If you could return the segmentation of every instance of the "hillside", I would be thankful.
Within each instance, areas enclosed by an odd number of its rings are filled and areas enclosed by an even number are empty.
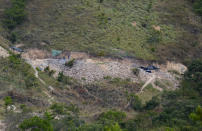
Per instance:
[[[92,55],[101,56],[128,57],[133,57],[148,60],[178,60],[187,59],[193,57],[197,57],[201,56],[202,45],[201,44],[201,29],[202,27],[200,17],[194,14],[192,6],[190,2],[185,0],[170,1],[168,0],[119,0],[120,1],[112,0],[103,1],[101,4],[96,0],[81,0],[77,1],[73,0],[38,0],[32,1],[26,1],[26,9],[28,16],[24,23],[11,32],[16,32],[17,38],[15,44],[24,43],[26,48],[33,47],[51,49],[65,49],[73,51],[82,51],[91,53]],[[2,5],[8,5],[9,2],[1,1]],[[0,10],[7,6],[2,6]]]
[[[0,131],[70,131],[190,131],[198,131],[202,130],[202,19],[202,0],[0,0]]]

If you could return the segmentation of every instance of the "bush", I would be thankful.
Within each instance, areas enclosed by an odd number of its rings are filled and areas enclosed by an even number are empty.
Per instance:
[[[59,72],[57,80],[60,82],[62,82],[63,81],[65,76],[64,76],[63,72]]]
[[[48,65],[45,69],[44,67],[44,72],[49,72],[50,71],[50,67]]]
[[[151,110],[158,106],[160,103],[160,101],[158,97],[154,96],[153,98],[152,96],[152,99],[146,103],[145,109],[147,110]]]
[[[45,69],[44,67],[44,72],[47,73],[50,77],[56,72],[54,70],[50,70],[50,67],[48,65]]]
[[[54,113],[59,114],[65,114],[66,113],[65,110],[65,106],[62,104],[54,103],[56,104],[54,104],[50,107],[53,111]]]
[[[202,61],[198,60],[195,60],[191,62],[188,67],[188,71],[185,73],[185,77],[183,83],[185,87],[191,87],[198,91],[202,97],[202,80],[201,82],[202,78]]]
[[[134,75],[138,76],[140,71],[138,70],[140,69],[134,68],[133,67],[132,71]]]
[[[69,85],[73,84],[72,80],[73,79],[69,77],[64,75],[63,72],[59,72],[57,79],[58,81],[63,83],[66,84],[71,84]]]
[[[108,120],[115,122],[120,122],[124,119],[126,118],[126,114],[123,112],[114,110],[110,110],[110,111],[102,113],[99,117],[99,120],[103,121]]]
[[[65,62],[65,66],[70,67],[68,68],[72,68],[75,62],[75,59],[73,59],[71,60],[66,63]]]
[[[6,111],[7,113],[7,107],[13,103],[13,102],[10,96],[6,96],[4,99],[4,103]]]
[[[17,41],[18,35],[16,32],[11,32],[11,33],[8,39],[13,43],[15,43]]]
[[[29,88],[30,88],[38,86],[37,78],[33,75],[35,74],[27,74],[29,75],[25,76],[25,79],[24,79],[26,87]]]
[[[134,95],[132,95],[130,99],[131,99],[131,105],[134,110],[141,110],[142,108],[142,102],[139,98],[138,96]]]
[[[48,119],[44,119],[36,116],[33,117],[28,119],[26,119],[21,123],[19,127],[21,127],[19,128],[23,130],[25,131],[25,130],[40,131],[53,131],[53,128],[49,120]]]
[[[115,124],[108,126],[106,126],[104,127],[104,131],[122,131],[122,130],[119,125],[120,124],[116,123]]]

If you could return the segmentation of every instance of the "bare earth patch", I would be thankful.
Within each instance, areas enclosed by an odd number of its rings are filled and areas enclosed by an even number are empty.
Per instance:
[[[10,56],[9,55],[8,51],[3,48],[0,46],[0,57],[4,57],[3,58]]]

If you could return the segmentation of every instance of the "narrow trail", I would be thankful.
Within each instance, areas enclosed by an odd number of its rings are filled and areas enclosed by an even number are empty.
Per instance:
[[[43,83],[44,85],[48,85],[40,78],[39,77],[37,69],[33,66],[32,66],[35,72],[35,77],[39,79],[41,83]]]
[[[32,65],[33,70],[34,68],[35,73],[35,77],[40,80],[40,82],[47,86],[46,82],[44,81],[39,77],[37,69]],[[46,96],[50,99],[48,99],[49,104],[50,104],[54,103],[52,102],[54,99],[55,98],[51,96],[48,92],[44,90],[43,93],[47,95]],[[49,85],[48,87],[50,90],[51,91],[55,90],[54,89],[53,87]]]
[[[149,80],[145,82],[145,83],[141,88],[140,92],[138,93],[142,93],[145,87],[151,83],[156,79],[156,76],[154,74]]]

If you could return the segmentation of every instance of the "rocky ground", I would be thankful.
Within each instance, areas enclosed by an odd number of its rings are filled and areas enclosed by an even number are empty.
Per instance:
[[[84,81],[88,83],[91,83],[95,81],[98,81],[108,76],[114,78],[130,79],[135,82],[141,82],[145,83],[153,77],[155,77],[156,78],[152,81],[152,85],[156,80],[165,81],[166,81],[167,85],[163,84],[169,88],[177,88],[179,84],[180,74],[183,74],[186,70],[186,68],[184,65],[177,63],[167,62],[169,63],[163,65],[153,64],[161,69],[157,70],[159,71],[153,71],[152,73],[148,73],[143,70],[140,70],[140,72],[138,76],[134,75],[132,71],[133,68],[137,68],[141,66],[148,66],[148,64],[142,62],[137,60],[124,59],[124,60],[113,59],[105,58],[96,58],[81,54],[77,53],[74,52],[72,58],[76,58],[75,62],[72,68],[70,68],[64,65],[64,61],[57,59],[50,58],[46,59],[37,59],[35,56],[35,59],[34,59],[27,57],[23,58],[34,67],[38,67],[43,70],[45,67],[49,66],[50,68],[51,69],[56,71],[55,76],[56,77],[59,72],[64,72],[65,75],[72,77],[76,79]],[[173,71],[173,70],[179,73],[179,74],[174,74],[169,71]],[[82,56],[86,56],[84,57],[82,59]]]

